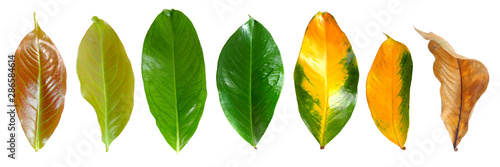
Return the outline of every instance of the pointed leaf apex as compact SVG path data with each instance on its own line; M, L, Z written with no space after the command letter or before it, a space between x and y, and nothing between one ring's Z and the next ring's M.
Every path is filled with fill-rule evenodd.
M91 20L93 20L91 21L98 23L96 22L100 20L97 16L93 16Z
M33 15L34 21L36 26L37 22L36 17L36 12L34 12Z
M429 40L430 38L431 33L427 33L420 30L414 27L414 28L424 39Z
M257 21L250 15L248 15L249 17L249 22L253 22L252 23Z
M390 36L385 33L383 33L388 39L392 39Z
M402 146L404 147L401 147L402 150L406 150L406 147Z
M41 30L40 29L39 25L36 19L36 12L34 12L33 15L35 28L33 29L37 30Z
M325 146L320 146L320 150L324 150Z

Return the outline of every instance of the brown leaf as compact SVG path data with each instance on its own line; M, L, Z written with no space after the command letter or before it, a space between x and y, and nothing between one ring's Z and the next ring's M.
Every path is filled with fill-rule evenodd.
M16 51L15 56L16 69L15 72L16 79L15 90L15 103L18 116L26 136L36 152L43 147L58 125L64 105L64 101L66 90L66 70L61 56L57 49L51 40L40 28L35 18L35 29L31 32L27 34L20 44Z
M480 61L462 56L454 52L453 48L442 38L431 32L429 34L416 29L425 39L430 40L428 47L435 57L434 67L433 67L435 76L441 83L440 91L442 103L442 110L441 117L444 122L453 143L455 151L458 151L457 146L468 131L468 123L472 113L475 104L480 97L486 90L489 80L489 75L487 69Z

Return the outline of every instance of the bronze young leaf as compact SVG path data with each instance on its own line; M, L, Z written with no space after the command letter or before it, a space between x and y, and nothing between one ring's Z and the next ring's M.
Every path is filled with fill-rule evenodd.
M16 90L15 103L18 116L25 134L35 151L37 151L42 148L53 133L59 122L63 110L66 90L66 69L62 57L54 44L51 40L40 28L35 17L35 29L26 35L17 49L15 56L16 67L15 74L16 78L15 89Z

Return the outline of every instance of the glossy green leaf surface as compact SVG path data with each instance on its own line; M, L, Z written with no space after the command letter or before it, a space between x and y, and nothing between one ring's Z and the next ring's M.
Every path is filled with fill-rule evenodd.
M94 16L92 19L93 23L87 31L82 40L78 49L77 66L77 72L80 82L82 95L94 108L101 128L102 140L105 143L107 151L112 141L122 132L128 121L132 111L134 100L134 77L131 64L128 58L123 45L116 33L108 23Z
M205 69L204 59L201 45L194 27L190 20L181 11L173 10L163 10L156 18L152 24L144 40L142 59L142 74L146 96L152 115L155 117L157 126L167 142L172 148L178 152L185 146L196 130L203 112L205 102L207 95Z
M271 35L264 26L252 18L241 26L228 40L224 46L219 57L217 71L217 85L221 105L228 120L235 130L250 144L255 147L263 135L269 124L272 118L277 101L281 91L284 79L284 75L282 61L279 50Z

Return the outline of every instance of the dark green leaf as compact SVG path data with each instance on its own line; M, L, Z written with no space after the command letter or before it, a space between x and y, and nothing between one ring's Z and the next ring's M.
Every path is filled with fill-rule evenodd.
M217 84L219 95L221 105L227 118L235 130L249 143L255 147L267 128L272 118L277 101L281 91L284 79L284 75L282 61L279 50L271 35L263 25L251 18L250 20L241 26L227 41L222 50L218 61L217 76Z

